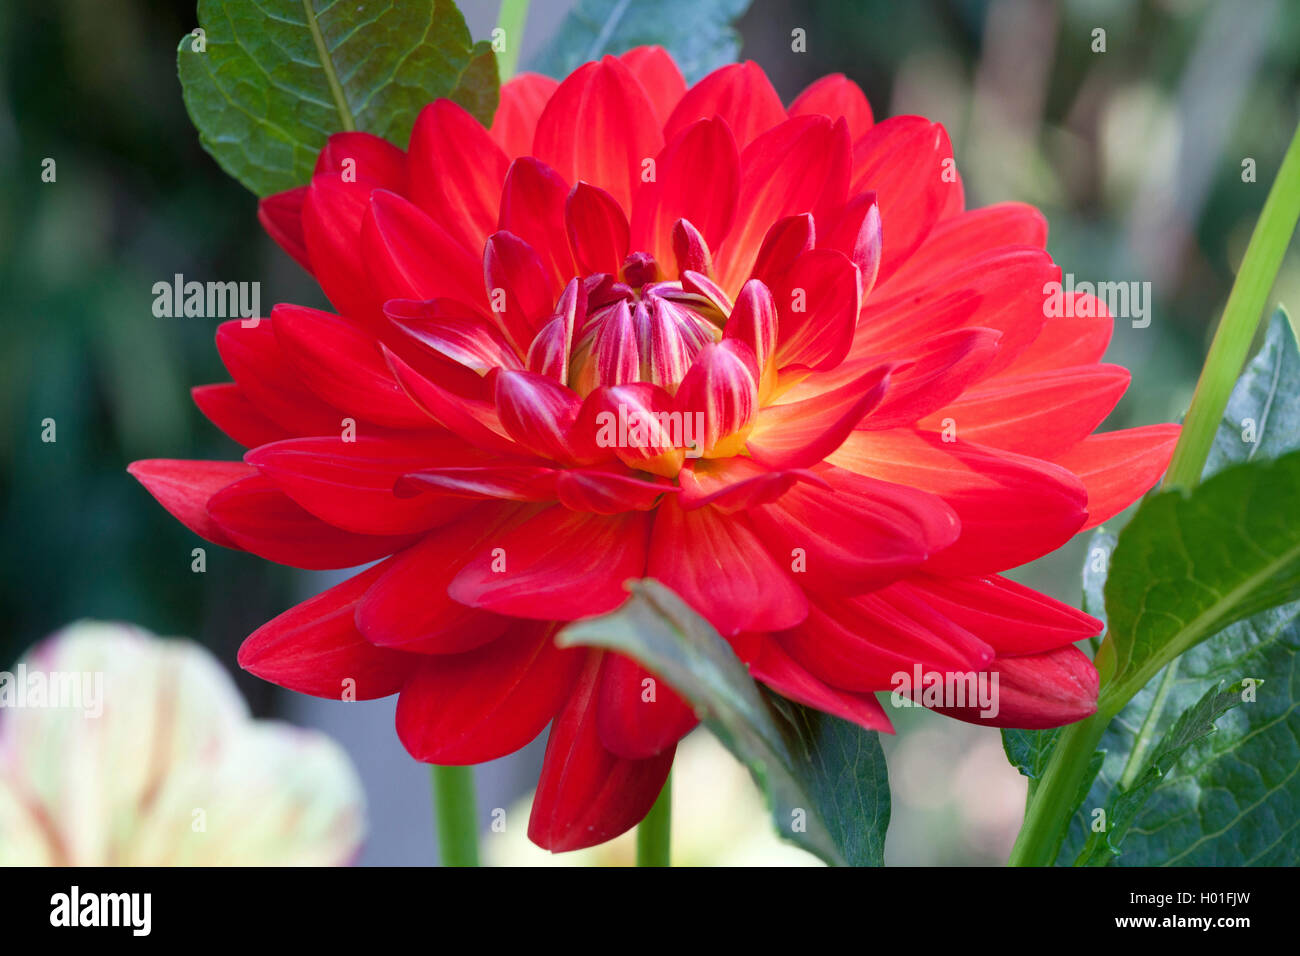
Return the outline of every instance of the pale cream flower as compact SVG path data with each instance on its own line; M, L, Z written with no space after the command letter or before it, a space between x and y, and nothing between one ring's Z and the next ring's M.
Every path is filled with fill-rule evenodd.
M207 651L191 641L160 638L129 625L81 622L59 632L31 650L11 671L0 673L0 865L338 865L354 859L364 833L364 797L356 772L338 745L325 736L275 721L254 721L229 675Z

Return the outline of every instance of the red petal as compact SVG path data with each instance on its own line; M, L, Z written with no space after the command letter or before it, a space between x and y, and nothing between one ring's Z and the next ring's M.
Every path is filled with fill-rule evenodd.
M791 576L766 550L749 523L742 515L723 515L711 507L687 512L669 498L657 510L651 542L647 574L674 590L726 637L747 630L778 630L794 626L808 614L808 601Z
M493 316L506 339L520 357L526 356L530 345L539 330L552 313L556 291L540 257L525 241L506 231L498 231L488 239L483 256L483 269Z
M632 49L620 55L619 59L639 81L653 104L656 120L661 126L667 121L673 110L686 91L686 83L673 59L661 46L640 46Z
M705 457L726 458L739 452L758 411L758 371L752 351L741 341L733 338L703 346L675 395L675 407L683 416L694 415L703 426L703 435L697 427L693 429L698 451Z
M628 466L670 478L677 477L685 455L677 446L677 440L685 437L672 435L672 418L662 418L674 412L674 400L661 386L641 382L629 385L596 388L589 394L580 411L577 428L581 433L592 436L592 442L599 448L611 449Z
M1040 333L1001 374L1006 376L1030 374L1074 365L1098 362L1104 353L1113 333L1113 321L1103 306L1099 318L1060 317L1048 319L1043 325Z
M781 469L808 467L824 459L842 445L853 430L888 392L891 365L882 365L873 369L847 385L807 400L769 406L763 409L748 439L747 447L754 459L768 468Z
M360 245L352 248L351 253L355 258L359 247L366 265L371 291L380 304L394 298L423 300L446 297L479 307L486 306L479 255L471 252L416 205L393 193L377 189L371 196L369 212L362 227Z
M654 178L640 186L635 195L631 219L632 247L650 253L660 264L673 261L672 231L677 220L687 219L703 237L707 247L716 249L729 231L735 211L739 185L739 153L730 129L721 119L709 118L690 124L673 136L655 159Z
M488 542L470 558L449 587L450 596L464 604L520 617L556 620L571 620L608 612L627 599L622 582L645 573L649 516L636 511L614 516L575 512L557 505Z
M524 502L557 501L559 471L554 468L524 463L504 462L497 464L427 468L405 474L395 486L399 495L417 495L429 491L466 498L482 499L487 498Z
M856 143L874 124L872 111L867 99L856 83L837 73L824 76L807 87L790 106L789 113L791 117L808 114L821 114L833 119L844 117L848 124L851 140Z
M581 274L602 273L617 274L629 250L629 228L626 215L609 193L584 182L579 182L570 193L566 205L566 226L574 257Z
M216 427L233 440L245 447L253 447L291 437L290 433L267 418L246 398L238 385L230 383L194 387L191 394L196 404L202 412Z
M737 339L749 347L754 354L760 376L760 397L764 396L773 382L779 326L776 304L768 287L759 279L750 279L742 288L724 327L724 339Z
M562 504L573 510L610 515L628 511L647 511L653 509L663 495L678 492L677 487L668 482L643 479L628 475L589 469L562 470L558 476L558 496Z
M680 219L673 225L672 240L673 253L678 269L678 275L692 271L708 276L713 274L712 254L703 236L695 226L685 219Z
M239 648L238 661L242 668L267 681L298 692L324 698L362 700L384 697L399 691L420 658L413 655L374 647L364 640L353 624L355 606L372 582L384 572L384 564L361 573L277 616L250 635Z
M293 435L339 434L342 427L342 413L321 399L301 381L283 350L269 320L264 319L255 326L246 327L236 320L223 323L217 330L216 345L223 362L238 385L242 395L257 411Z
M304 569L323 570L354 567L394 553L411 544L415 536L363 535L345 531L321 521L295 503L266 478L256 475L239 481L214 494L208 503L208 512L213 522L241 548L268 560Z
M497 328L472 309L451 300L438 299L426 302L410 300L391 300L385 304L384 311L389 320L417 343L482 375L494 368L520 369L523 365Z
M617 756L630 759L647 759L675 747L676 743L699 723L692 708L669 686L644 669L639 663L623 655L610 652L604 655L597 704L597 726L601 743Z
M955 574L986 573L1018 566L1056 549L1079 530L1085 519L1086 492L1081 482L1064 468L1031 458L994 450L967 441L944 442L936 435L903 429L874 432L856 431L828 460L841 467L888 481L926 489L939 495L953 507L962 523L959 541L930 560L929 568Z
M449 99L437 99L422 110L411 133L410 146L411 180L409 197L472 255L477 257L487 236L495 228L503 183L509 163L505 155L480 123L470 113Z
M753 677L784 697L857 724L869 730L892 733L893 728L883 708L871 693L855 693L841 690L816 678L787 654L775 640L763 635L758 641L754 652L747 656L746 662Z
M302 212L308 190L308 186L301 186L265 197L258 203L258 219L266 231L276 243L307 271L311 273L311 265L303 231Z
M393 428L428 429L433 425L427 414L410 401L392 376L373 337L339 316L306 307L281 304L274 307L272 314L273 329L284 352L307 385L318 395L347 414Z
M941 429L944 418L954 421L959 438L1034 457L1050 459L1079 443L1111 413L1132 377L1126 369L1113 365L1087 365L1014 377L1001 376L971 390L921 423L921 428Z
M441 524L469 508L469 502L430 495L402 499L393 494L394 483L403 475L438 460L463 459L472 449L457 438L445 436L396 440L359 437L355 442L344 442L338 437L293 439L264 445L246 455L246 460L304 509L333 526L361 534L391 535L423 531Z
M352 131L331 134L318 155L313 174L334 173L354 177L356 181L369 183L372 188L381 188L404 194L408 186L408 160L405 152L381 137L369 133Z
M575 266L566 229L566 204L569 188L563 178L547 165L530 157L523 157L512 164L507 175L501 198L498 228L514 235L529 245L541 259L555 288L561 287L575 275Z
M780 499L798 480L822 482L813 472L804 470L770 471L747 457L730 458L692 461L691 467L683 469L679 476L681 490L679 500L682 508L688 511L709 505L726 514L742 511L748 512L756 506Z
M737 221L716 257L721 286L730 292L737 289L749 275L763 238L773 223L788 216L810 212L819 218L843 206L848 188L850 147L846 127L821 116L802 116L787 121L758 137L742 151Z
M852 345L861 303L858 268L842 253L828 249L815 249L802 255L776 281L772 293L779 315L779 333L775 359L778 368L798 364L820 370L833 368L844 359Z
M527 371L503 371L495 375L495 401L502 424L509 435L525 448L545 458L571 462L583 457L574 429L582 402L575 392L547 377Z
M241 462L154 459L134 462L127 469L171 515L200 537L225 547L239 547L207 514L207 503L217 492L255 474L257 469Z
M849 599L823 600L814 604L804 624L776 636L782 647L816 677L836 687L860 693L896 688L898 675L911 676L914 667L941 673L978 671L987 666L994 658L994 649L942 615L913 594L892 586L873 593Z
M632 209L631 196L640 183L643 161L657 154L664 141L653 108L643 87L622 62L608 55L599 62L585 64L563 81L548 103L539 120L532 154L552 167L571 184L583 180L608 191L625 211Z
M538 121L546 104L559 86L558 80L535 73L521 73L501 86L499 104L489 133L510 160L530 154Z
M1124 509L1157 483L1167 467L1180 433L1180 426L1175 424L1158 424L1090 436L1056 458L1056 463L1078 476L1087 490L1087 520L1080 530L1095 527Z
M1007 202L969 211L940 222L928 233L919 249L902 264L890 279L889 294L931 283L965 264L975 256L1004 246L1021 245L1044 249L1047 236L1047 220L1035 207L1023 203Z
M876 125L854 146L852 193L875 190L881 211L884 237L884 250L878 282L883 284L897 268L917 250L950 203L960 205L962 187L954 165L951 144L942 126L917 116L895 116Z
M384 356L397 381L411 400L453 432L478 447L517 455L523 451L505 432L498 415L488 383L472 372L464 371L481 387L479 392L468 393L444 386L435 376L425 376L384 346ZM458 367L446 362L451 369Z
M723 119L734 133L741 148L767 130L786 120L787 116L779 98L763 70L753 60L721 67L704 77L686 92L664 125L664 135L669 140L697 120L717 116Z
M997 714L983 718L980 707L931 707L936 711L967 722L989 726L1040 729L1061 726L1081 720L1095 713L1099 682L1098 675L1091 661L1077 648L1065 647L1048 653L997 659L988 671L998 677L993 699L997 706Z
M861 295L865 298L872 290L875 285L883 252L883 239L881 218L875 192L867 192L857 196L846 205L826 235L823 246L842 252L858 267Z
M999 575L972 577L938 577L918 575L896 585L897 589L910 591L948 618L990 645L1001 655L1034 654L1065 646L1101 633L1105 624L1089 615Z
M396 732L409 753L417 760L444 765L468 765L495 759L517 751L539 735L566 700L586 657L583 651L558 649L553 642L556 625L549 622L520 622L510 632L482 649L465 653L425 658L402 690L396 712Z
M938 335L923 347L922 351L911 356L912 361L891 375L889 390L884 400L858 427L866 429L882 429L914 424L924 416L943 407L967 391L968 387L982 377L999 355L1001 333L991 329L965 328ZM963 428L967 420L958 418L961 437L979 440ZM876 360L868 360L842 365L837 373L854 366L863 367ZM941 417L937 426L926 426L940 430L943 426ZM907 353L895 353L895 357L902 359ZM797 387L789 395L801 391Z
M577 387L583 391L605 386L616 386L640 381L641 363L640 348L632 314L625 300L619 300L596 331L589 358L580 374ZM637 302L638 310L644 310L644 303Z
M345 182L338 173L314 175L303 203L302 218L303 235L314 275L331 303L341 313L369 320L378 318L378 307L383 303L371 287L364 257L359 254L363 224L367 216L373 183L368 181Z
M753 278L760 280L770 288L806 252L810 251L815 245L815 224L810 212L782 218L774 223L766 233L752 269Z
M580 849L610 840L637 824L652 807L667 779L675 750L670 749L648 760L629 760L617 757L602 746L596 724L601 655L592 653L571 695L552 726L529 822L529 838L544 849L557 852Z
M385 572L368 590L356 608L356 625L369 643L427 654L456 654L492 642L512 624L511 618L471 608L451 599L446 590L462 566L464 555L520 519L521 509L495 504L482 505L461 519L427 535L422 541L384 563Z
M961 529L953 508L929 491L872 479L826 465L815 472L824 487L804 483L790 490L776 502L752 509L748 517L774 555L802 558L800 581L807 581L809 589L858 594L884 586L908 574L933 555L955 542Z
M1043 286L1060 278L1060 271L1045 251L1022 246L1007 247L973 259L930 285L887 296L888 289L878 287L861 311L850 357L861 359L895 351L914 350L941 333L964 327L990 328L1002 333L998 355L990 369L991 374L1009 365L1039 335L1045 324ZM925 316L925 321L917 321L917 316Z
M527 364L528 370L554 379L561 385L569 385L569 369L575 329L585 323L587 311L587 295L585 283L575 277L565 288L557 305L557 313L541 330L530 345Z

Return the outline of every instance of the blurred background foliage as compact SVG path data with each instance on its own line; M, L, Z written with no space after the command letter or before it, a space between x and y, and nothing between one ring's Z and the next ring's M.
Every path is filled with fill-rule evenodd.
M240 450L203 420L188 397L191 386L227 379L212 342L217 320L152 316L152 285L180 273L196 279L259 281L264 312L278 300L325 306L313 283L260 232L254 200L203 152L183 107L175 71L175 45L195 24L194 0L9 0L0 7L0 290L5 344L0 354L0 621L0 669L36 639L79 617L130 620L159 633L191 635L233 669L237 644L255 627L325 581L205 544L165 514L123 470L136 457L236 457ZM1275 0L912 0L756 0L739 23L744 55L763 66L786 101L821 74L844 72L864 87L878 117L917 112L943 122L952 135L970 206L1015 198L1041 206L1051 222L1050 250L1075 281L1151 281L1155 300L1149 329L1118 322L1108 358L1133 370L1133 385L1106 428L1178 419L1187 405L1204 350L1300 108L1300 4ZM896 803L888 857L894 863L976 863L1002 860L1019 820L1024 785L1003 760L996 733L908 711L888 747ZM408 811L429 831L421 774L375 780L362 761L377 828L365 860L379 863L431 859L427 841L405 838ZM1067 601L1078 602L1081 541L1016 575ZM256 709L334 724L322 709L238 674ZM485 796L486 806L507 805L527 784L536 746L488 777L501 792ZM533 0L522 62L555 30L571 0ZM1300 305L1300 256L1291 252L1274 292L1275 301ZM476 39L486 38L496 18L497 0L461 3ZM413 793L390 813L374 813L376 793L413 781ZM207 549L207 572L191 572L191 550ZM791 51L794 29L806 30L807 53ZM57 442L41 442L42 421L56 422ZM56 182L40 180L46 158L56 160ZM1245 159L1255 160L1256 182L1242 182ZM367 733L398 747L388 726ZM1093 51L1096 29L1105 30L1105 53ZM365 743L341 734L354 753Z

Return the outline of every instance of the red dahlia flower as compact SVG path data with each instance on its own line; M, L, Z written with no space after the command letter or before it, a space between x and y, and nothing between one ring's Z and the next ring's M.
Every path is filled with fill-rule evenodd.
M1070 318L1045 319L1044 287L1061 275L1044 248L1046 224L1036 209L1014 203L967 211L944 129L918 116L876 122L860 89L839 75L814 83L786 109L755 63L723 67L689 89L664 51L648 48L584 65L561 83L530 74L507 83L490 132L450 100L428 105L404 151L365 133L332 136L308 185L262 201L262 224L319 282L338 314L281 304L257 327L223 324L216 343L235 382L195 389L199 408L247 451L243 462L144 461L131 470L178 519L206 539L300 568L343 568L384 560L265 624L242 645L240 665L281 686L326 697L399 695L396 731L416 759L443 764L481 763L519 749L552 724L529 836L552 851L592 845L632 827L652 805L695 714L667 687L644 703L640 665L613 653L557 649L552 638L563 623L615 609L627 578L654 577L676 591L726 636L760 682L793 699L878 730L890 725L873 692L892 689L899 672L995 672L1000 678L997 724L1034 728L1071 722L1094 711L1098 675L1072 643L1100 631L1099 621L997 575L1045 554L1134 501L1164 470L1178 429L1163 425L1092 436L1127 386L1127 370L1099 363L1112 327L1101 304L1081 295Z

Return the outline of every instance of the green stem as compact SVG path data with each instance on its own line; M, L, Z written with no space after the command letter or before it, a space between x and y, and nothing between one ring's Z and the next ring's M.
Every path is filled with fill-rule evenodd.
M502 0L497 26L504 32L504 50L497 55L500 82L505 84L514 74L517 66L520 46L523 38L530 0Z
M445 766L433 765L431 769L434 807L438 842L442 865L452 867L478 867L477 811L475 798L473 768L469 766Z
M1200 478L1229 397L1240 374L1290 239L1300 218L1300 127L1296 128L1255 227L1210 348L1164 482L1164 487L1194 488ZM1010 865L1043 866L1054 864L1070 818L1083 797L1087 768L1108 724L1146 683L1145 675L1129 675L1121 685L1105 683L1114 668L1102 666L1101 659L1107 649L1104 643L1097 662L1104 678L1096 715L1064 728L1026 810L1025 819L1010 856ZM1136 764L1131 760L1124 774L1130 777ZM1174 680L1171 661L1165 682ZM1164 685L1157 697L1157 707L1163 700ZM1152 723L1149 716L1142 729Z
M652 808L637 827L637 867L670 867L670 839L672 808L672 778L670 774Z
M1010 855L1009 864L1013 866L1049 866L1053 864L1063 841L1069 818L1076 808L1087 769L1112 713L1101 712L1100 708L1092 717L1064 728L1026 810L1025 818Z
M1284 157L1254 230L1211 345L1164 482L1164 487L1192 488L1198 483L1230 394L1240 374L1287 247L1300 217L1300 130L1298 126Z

